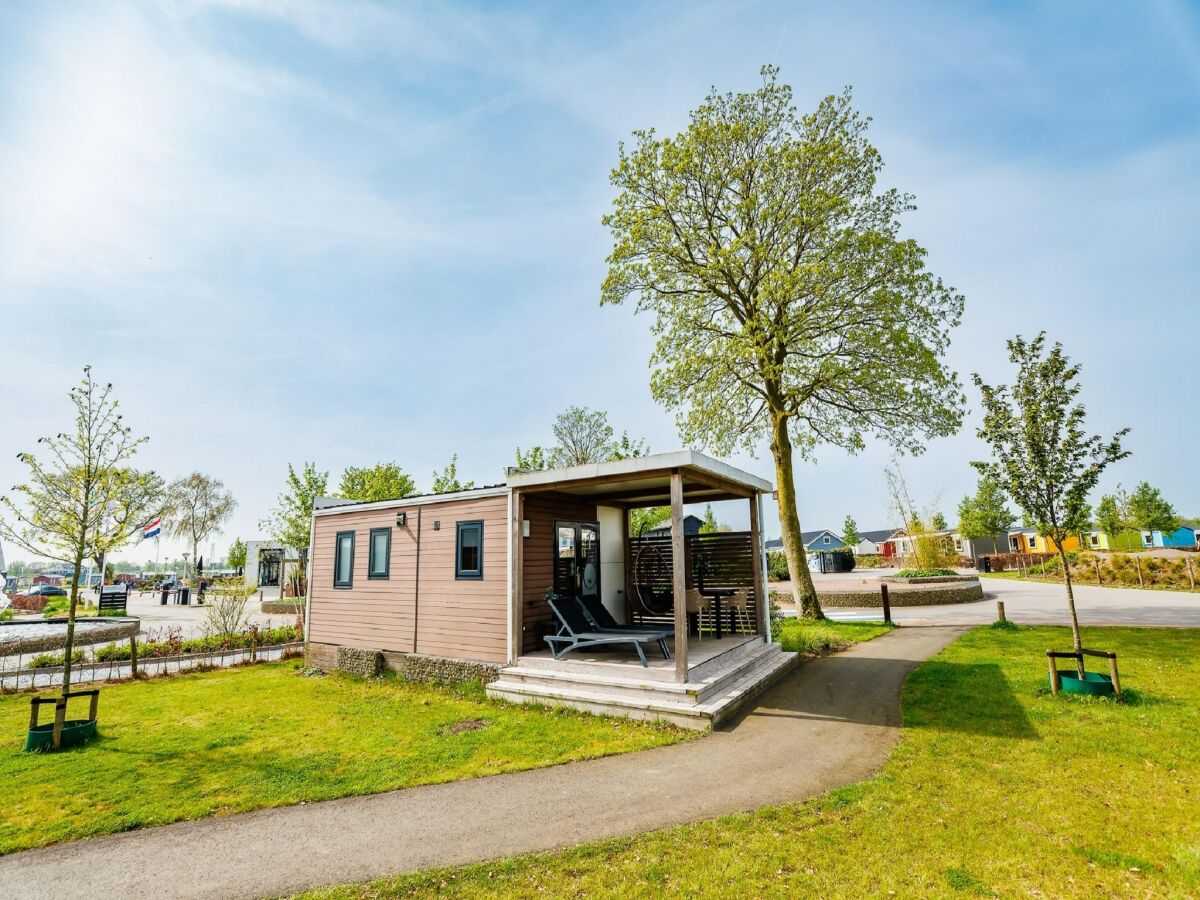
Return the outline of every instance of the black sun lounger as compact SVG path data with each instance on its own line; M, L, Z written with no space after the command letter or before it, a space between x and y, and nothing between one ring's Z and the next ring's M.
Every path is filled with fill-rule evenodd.
M630 625L619 625L597 596L576 596L576 601L580 604L587 619L601 631L634 634L665 633L670 637L674 636L674 627L648 625L644 626Z
M660 631L640 633L617 632L596 629L584 616L581 608L573 599L560 597L546 600L560 622L560 629L557 634L545 638L556 660L572 650L608 644L632 644L644 667L649 667L641 643L654 643L658 645L665 659L671 659L666 641L671 635L671 631Z

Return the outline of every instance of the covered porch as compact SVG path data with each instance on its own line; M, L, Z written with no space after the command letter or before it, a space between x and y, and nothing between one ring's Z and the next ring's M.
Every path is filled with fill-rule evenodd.
M773 489L768 481L691 450L562 469L531 472L510 469L507 480L511 490L511 544L510 665L599 672L611 676L683 684L694 681L732 651L749 643L761 647L770 641L762 532L762 496ZM654 646L645 646L646 667L631 646L618 644L572 648L556 659L544 639L560 631L563 624L547 601L547 595L568 598L583 596L601 604L617 625L671 630L668 660ZM704 535L685 533L685 505L731 500L747 503L749 530ZM669 529L641 534L631 533L630 515L633 510L656 506L670 507Z

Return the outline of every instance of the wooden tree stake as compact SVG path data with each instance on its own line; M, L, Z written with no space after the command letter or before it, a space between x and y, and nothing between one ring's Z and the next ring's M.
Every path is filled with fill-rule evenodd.
M997 621L1001 623L1007 622L1005 611L1004 601L997 600Z
M1144 581L1140 564L1140 558L1135 554L1134 556L1138 579L1139 583L1139 587L1144 588Z

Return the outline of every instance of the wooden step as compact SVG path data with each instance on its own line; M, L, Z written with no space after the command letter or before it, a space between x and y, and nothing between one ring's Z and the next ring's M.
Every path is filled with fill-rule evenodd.
M668 685L656 683L644 691L628 684L616 685L602 683L597 676L588 676L588 680L571 682L566 679L543 681L541 672L531 678L526 672L510 677L511 670L502 670L500 679L487 685L487 695L512 702L565 706L597 714L616 715L645 720L663 720L688 728L705 729L726 719L796 664L797 654L785 653L774 647L759 647L762 651L751 664L740 666L714 680L705 691L693 684L673 685L669 690L661 690Z

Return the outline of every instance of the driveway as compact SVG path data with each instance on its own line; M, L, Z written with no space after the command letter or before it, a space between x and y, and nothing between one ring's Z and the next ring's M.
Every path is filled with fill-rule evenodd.
M901 629L831 657L806 662L769 691L746 716L706 737L669 747L535 770L374 795L232 815L131 832L0 857L0 896L30 898L74 896L82 889L99 896L124 898L205 897L238 898L286 895L299 890L440 866L468 863L615 837L811 797L869 776L882 767L899 735L901 685L911 670L966 630L958 627Z

